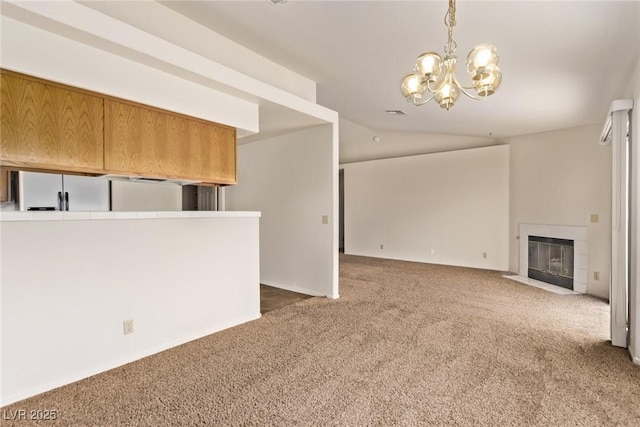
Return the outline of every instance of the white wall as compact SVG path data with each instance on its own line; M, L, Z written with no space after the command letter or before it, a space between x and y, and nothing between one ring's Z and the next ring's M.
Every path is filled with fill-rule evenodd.
M111 202L113 211L182 211L182 186L171 183L151 183L119 181L112 181L111 186Z
M2 15L1 22L1 45L2 51L0 58L2 67L8 69L101 93L122 98L243 129L258 131L258 105L174 76L130 60L23 23Z
M630 222L631 236L630 267L631 275L629 284L630 288L630 311L629 315L630 341L629 349L635 363L640 364L640 57L639 55L629 86L627 94L634 99L634 105L631 126L632 130L631 149L631 209Z
M313 295L338 297L338 290L334 278L335 263L337 256L337 207L337 164L333 165L332 125L322 125L293 133L238 146L238 186L226 188L226 210L244 210L261 211L260 241L261 283ZM323 215L328 215L328 224L322 224Z
M348 164L344 165L345 193L345 253L349 254L499 270L507 270L509 262L508 254L509 188L509 147L506 145Z
M519 256L518 224L523 223L581 226L588 227L588 272L587 293L607 299L609 295L609 286L611 239L611 147L599 145L601 124L508 138L511 149L511 175L510 186L511 214L509 230L510 258L509 271L517 272ZM598 223L591 223L590 214L598 214ZM594 271L600 272L600 280L594 280Z
M98 10L152 34L166 38L169 31L172 41L183 47L264 82L304 98L312 102L316 102L316 83L260 55L198 23L174 11L182 9L182 2L167 5L149 1L126 2L106 1L98 2L89 0L85 5ZM188 8L202 8L201 19L206 20L209 13L207 2L189 3Z
M395 157L400 157L466 149L494 145L497 141L493 138L466 136L400 132L391 132L371 129L360 125L341 117L339 134L340 140L339 160L340 164ZM375 136L380 138L379 142L372 141Z
M258 217L235 218L144 219L55 221L1 221L1 259L2 405L60 386L226 328L260 317L259 286ZM134 334L123 336L124 319L134 319Z

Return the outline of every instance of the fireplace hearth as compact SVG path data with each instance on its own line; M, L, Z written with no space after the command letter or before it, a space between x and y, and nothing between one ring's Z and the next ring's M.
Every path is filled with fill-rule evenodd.
M573 290L574 272L574 240L554 238L530 235L528 239L528 277L565 288Z

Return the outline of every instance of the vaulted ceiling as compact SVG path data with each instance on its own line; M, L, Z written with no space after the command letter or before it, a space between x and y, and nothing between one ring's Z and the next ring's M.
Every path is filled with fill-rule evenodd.
M457 26L454 32L459 59L458 76L464 84L469 82L463 63L468 52L477 44L489 42L497 46L503 75L502 85L493 96L480 103L461 96L450 111L442 110L434 102L417 108L405 101L399 91L399 80L412 69L416 56L425 51L443 52L447 35L444 18L448 5L447 1L319 1L291 0L277 5L267 0L243 1L182 1L161 1L165 6L277 63L317 82L318 103L339 112L340 116L367 128L387 132L462 135L495 139L602 122L611 100L624 95L634 66L640 57L640 1L457 1ZM179 37L183 46L196 51L204 49L202 40L189 41L185 34L176 34L171 27L154 25L152 17L141 15L127 17L127 7L121 7L118 17L170 41ZM115 8L105 3L82 2L112 15ZM390 116L384 110L403 110L407 116Z
M454 34L461 63L476 44L490 42L497 46L503 75L502 85L495 95L482 102L460 98L451 111L441 110L434 102L418 108L408 104L399 93L399 80L412 69L417 54L433 50L442 54L447 34L443 19L448 6L447 1L307 1L293 0L277 5L265 0L255 1L171 1L164 4L280 64L310 78L318 83L318 102L339 112L342 117L373 129L414 132L502 137L576 126L602 121L611 100L620 95L640 54L640 1L459 1L457 5L457 25ZM408 116L391 116L384 112L389 109L404 110ZM465 83L469 81L462 63L457 74Z

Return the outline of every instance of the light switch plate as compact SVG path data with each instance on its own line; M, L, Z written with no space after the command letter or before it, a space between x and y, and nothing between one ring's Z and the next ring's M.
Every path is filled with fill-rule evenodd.
M133 321L132 319L128 319L123 321L123 331L124 335L131 334L134 332L134 328Z

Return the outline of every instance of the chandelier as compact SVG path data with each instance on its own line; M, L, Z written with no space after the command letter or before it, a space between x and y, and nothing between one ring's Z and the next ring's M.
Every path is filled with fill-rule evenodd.
M417 106L423 105L434 98L441 108L450 109L456 101L460 92L473 99L482 100L493 94L500 84L502 76L500 69L497 65L498 61L497 49L492 44L479 44L467 55L466 66L473 83L469 86L462 86L456 76L456 66L457 60L456 51L457 45L453 38L453 31L456 24L455 14L456 10L455 0L449 0L449 7L445 17L445 24L448 29L448 41L445 47L445 55L443 59L437 52L426 52L419 56L414 67L414 71L403 78L401 84L401 91L406 100Z

